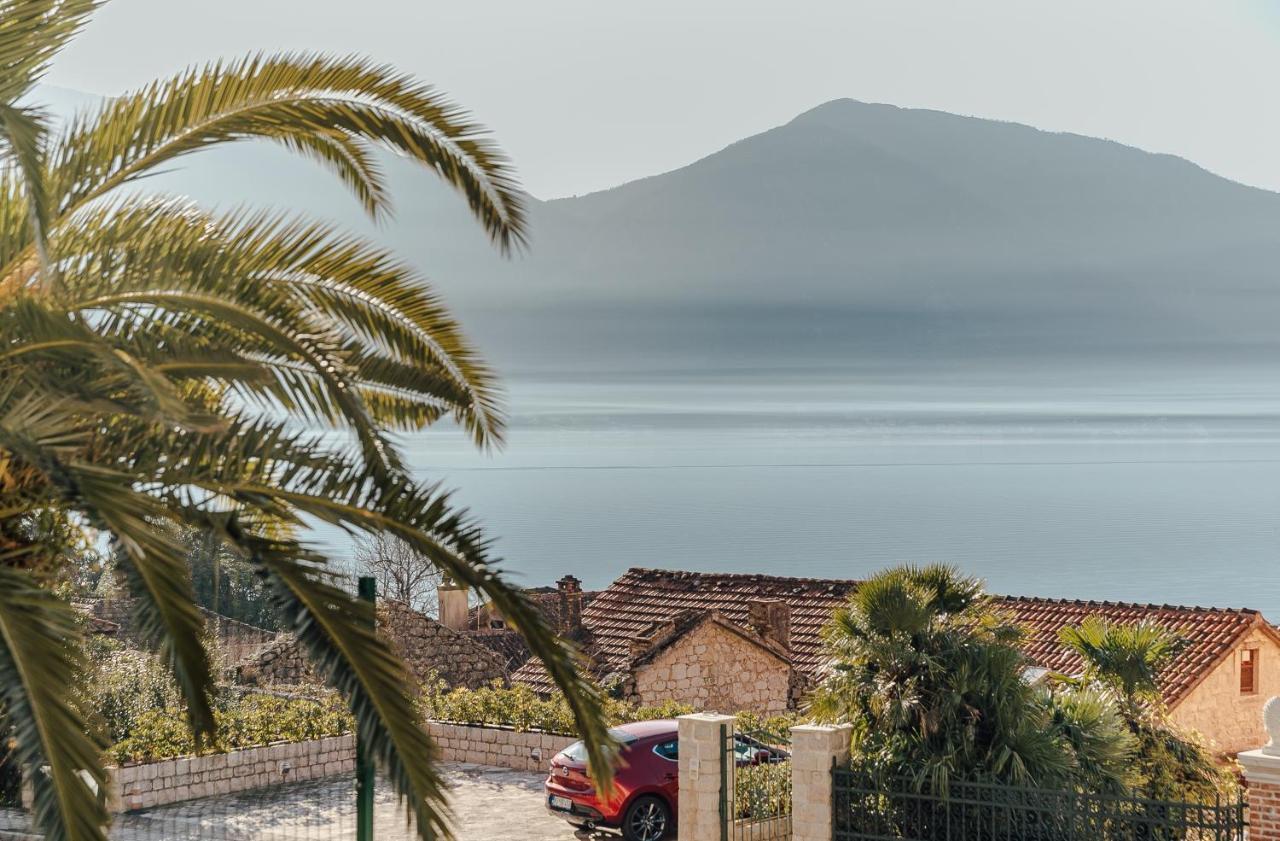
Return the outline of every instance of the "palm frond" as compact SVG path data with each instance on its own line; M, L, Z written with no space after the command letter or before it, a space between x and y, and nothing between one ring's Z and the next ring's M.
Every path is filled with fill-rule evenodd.
M522 197L508 162L466 113L434 90L390 69L363 59L294 54L269 56L255 55L233 62L219 62L196 68L108 102L98 112L78 118L58 145L50 172L62 201L58 211L64 215L187 154L221 143L251 138L273 141L314 158L332 169L375 216L387 212L386 185L366 150L378 145L426 165L465 196L471 211L503 250L524 240L525 222Z
M12 728L18 761L27 771L34 793L34 821L49 841L102 841L108 819L105 804L106 775L100 759L102 747L87 735L86 723L71 700L84 667L79 645L79 632L74 609L38 584L25 572L0 565L0 692L7 724Z
M0 4L0 104L12 105L30 91L45 74L53 58L83 27L98 4L98 0L7 0Z

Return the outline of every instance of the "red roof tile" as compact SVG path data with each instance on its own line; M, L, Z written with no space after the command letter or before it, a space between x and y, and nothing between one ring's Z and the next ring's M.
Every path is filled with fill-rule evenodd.
M712 611L741 626L748 626L748 601L760 599L779 599L791 607L791 651L795 667L811 679L818 676L824 664L820 632L835 608L845 602L860 583L855 580L795 578L765 575L690 572L632 568L602 592L583 610L584 643L597 679L629 669L631 643L656 623L669 621L687 611ZM1024 649L1031 661L1050 670L1071 674L1080 672L1080 660L1058 643L1058 631L1093 614L1118 623L1149 619L1179 633L1188 644L1160 678L1166 703L1175 704L1220 660L1251 627L1260 626L1280 638L1256 610L1165 606L1023 597L999 597L999 603L1012 612L1029 633ZM531 660L517 669L512 678L544 691L551 688L541 664Z
M1175 705L1252 627L1259 626L1276 634L1256 610L1229 609L1020 597L1007 597L1000 600L1026 630L1028 637L1022 647L1030 659L1046 669L1066 674L1078 674L1082 669L1081 658L1058 642L1058 635L1063 628L1081 624L1087 617L1096 616L1115 623L1134 623L1147 620L1173 631L1184 639L1185 647L1160 675L1161 690L1166 704Z
M667 621L686 611L713 611L744 628L748 626L748 601L756 599L775 599L787 602L791 609L791 648L795 666L807 675L817 673L821 659L819 630L828 620L833 609L845 601L858 582L779 577L764 575L687 572L633 568L602 592L583 611L583 624L589 635L584 645L592 658L597 678L628 669L631 641L655 623ZM551 688L539 663L529 662L516 671L512 678L544 691Z

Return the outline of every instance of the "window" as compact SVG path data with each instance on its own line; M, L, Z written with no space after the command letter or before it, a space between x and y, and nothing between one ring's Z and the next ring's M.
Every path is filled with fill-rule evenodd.
M656 754L666 759L673 761L678 761L678 740L673 740L656 744L653 749Z
M1258 690L1258 649L1254 648L1242 649L1240 656L1240 694L1255 694Z
M490 629L498 630L503 629L506 627L504 619L490 619L489 624Z

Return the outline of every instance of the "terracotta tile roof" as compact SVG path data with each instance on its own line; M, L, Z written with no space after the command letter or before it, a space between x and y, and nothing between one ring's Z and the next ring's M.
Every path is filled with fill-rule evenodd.
M633 641L657 623L670 621L688 611L711 611L746 628L749 600L781 599L791 606L791 649L794 666L811 679L819 675L823 666L820 632L834 608L845 602L860 583L855 580L794 578L764 575L708 573L632 568L602 592L583 610L584 646L593 663L596 678L629 668ZM1181 634L1188 644L1161 677L1166 703L1176 704L1252 627L1259 627L1280 641L1280 636L1256 611L1024 597L999 597L998 601L1026 627L1029 635L1024 649L1031 660L1048 669L1071 674L1080 672L1079 660L1057 642L1059 630L1094 614L1118 623L1150 619ZM552 688L539 663L528 661L513 673L513 680L528 683L543 692Z
M1000 600L1003 606L1015 615L1029 635L1023 648L1029 658L1046 669L1067 674L1079 674L1082 668L1080 658L1057 642L1059 633L1065 627L1081 624L1086 617L1097 616L1112 622L1129 623L1149 620L1179 634L1187 645L1159 677L1165 704L1174 705L1252 628L1260 627L1274 636L1276 632L1257 611L1246 609L1229 609L1020 597L1005 597Z
M582 644L592 658L597 678L628 669L631 641L655 623L667 621L688 610L713 611L744 628L748 626L748 601L755 599L775 599L787 602L791 609L791 646L794 665L808 676L817 672L821 663L819 630L828 620L833 609L845 601L857 585L856 581L825 580L744 574L705 573L631 568L583 609L583 624L588 635ZM513 680L528 683L543 691L551 689L541 665L530 661L513 673Z

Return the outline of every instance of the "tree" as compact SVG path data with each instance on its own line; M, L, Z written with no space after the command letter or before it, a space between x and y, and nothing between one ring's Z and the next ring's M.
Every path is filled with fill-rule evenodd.
M1090 616L1079 626L1064 628L1059 636L1062 643L1079 655L1084 665L1083 682L1099 685L1115 698L1137 746L1135 761L1136 787L1144 796L1156 800L1214 802L1219 796L1232 796L1239 790L1234 777L1197 735L1181 731L1170 719L1160 691L1159 678L1162 669L1185 645L1185 640L1172 631L1154 622L1114 623Z
M187 531L178 536L186 550L196 604L206 609L234 620L268 630L279 630L280 621L267 588L252 566L234 552L213 533Z
M434 616L438 613L437 589L443 578L439 568L427 556L401 540L383 535L377 535L357 541L354 556L357 567L365 574L375 578L380 596L399 601L427 615Z
M1056 691L1027 679L1030 664L1017 646L1021 633L1012 620L994 608L979 582L943 565L920 568L902 567L882 572L861 585L845 607L838 609L824 632L826 650L835 664L831 676L814 692L810 707L817 720L854 724L853 749L857 763L876 778L909 780L918 787L945 793L951 781L978 781L1054 787L1083 785L1095 790L1122 791L1127 782L1132 740L1110 700L1088 689L1066 688Z
M196 67L105 102L57 130L29 96L53 58L87 21L96 0L0 0L0 539L0 704L34 788L36 823L49 839L102 839L107 815L92 791L105 783L100 751L70 699L85 664L75 611L31 567L57 547L33 538L32 523L50 511L107 536L139 626L176 677L197 740L213 734L211 671L183 544L173 536L186 528L210 533L261 577L282 622L300 641L321 676L344 696L357 720L358 737L412 811L421 837L446 836L443 783L409 694L407 670L372 630L372 615L303 535L307 519L328 522L355 534L390 534L425 555L453 579L483 594L520 628L568 700L602 785L611 767L599 691L574 670L573 658L521 591L508 585L493 560L488 539L446 491L414 480L390 434L422 428L449 415L483 448L501 443L503 427L492 377L439 299L395 256L340 230L291 215L243 209L219 212L141 190L145 178L204 148L246 139L275 143L335 173L374 219L389 211L388 186L374 154L384 148L428 167L456 189L500 250L521 244L526 226L518 186L508 162L463 111L426 85L367 60L307 54L259 55Z

